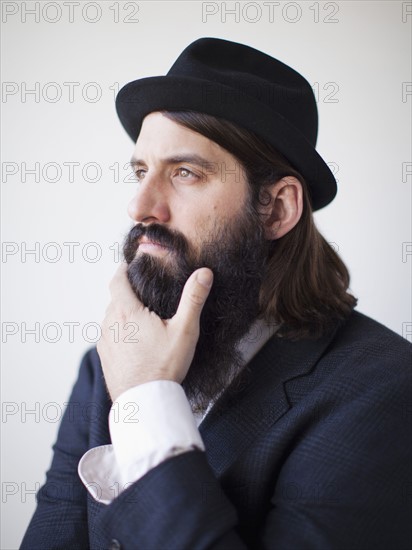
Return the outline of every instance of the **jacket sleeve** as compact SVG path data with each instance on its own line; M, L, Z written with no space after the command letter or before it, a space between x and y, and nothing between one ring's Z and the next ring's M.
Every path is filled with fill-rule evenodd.
M99 539L106 541L108 548L114 539L120 539L122 549L149 548L155 550L166 547L171 548L229 548L233 545L238 549L247 548L234 530L237 523L236 509L224 494L207 461L203 451L189 451L176 456L161 463L128 488L108 506L102 505L93 527L99 534ZM102 388L101 381L95 381L96 375L91 354L97 353L93 349L83 357L78 376L60 426L51 465L46 476L46 482L37 493L37 507L22 541L20 550L85 550L90 548L87 510L88 492L78 475L78 463L90 447L90 434L91 424L85 411L92 407L101 406L101 396L97 400L93 388ZM176 529L176 515L179 519L180 528Z
M98 517L98 527L108 541L118 541L121 550L133 550L137 548L164 549L199 549L228 550L232 548L239 550L248 548L237 532L238 519L236 509L224 493L219 482L209 466L204 452L196 450L181 454L165 461L153 469L123 492Z
M85 354L82 360L77 381L74 386L59 429L57 440L53 447L54 454L50 468L46 475L46 481L37 494L37 507L26 532L21 545L21 550L42 550L64 548L75 550L84 550L89 547L87 520L87 491L78 476L77 469L80 458L88 450L89 432L89 424L86 412L92 403L93 375L90 356L95 351L91 350Z

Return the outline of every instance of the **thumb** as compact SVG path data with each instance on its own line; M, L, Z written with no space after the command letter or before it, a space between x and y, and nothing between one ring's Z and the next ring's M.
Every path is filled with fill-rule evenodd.
M192 331L197 333L200 316L202 310L210 291L213 281L213 272L208 268L201 268L192 273L186 282L182 294L177 311L173 319L178 322L185 332Z

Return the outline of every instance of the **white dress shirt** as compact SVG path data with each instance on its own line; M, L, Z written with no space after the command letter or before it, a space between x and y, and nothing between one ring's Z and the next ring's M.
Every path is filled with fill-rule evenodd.
M198 449L204 452L205 448L198 427L215 403L211 403L204 414L193 413L189 402L181 385L176 382L168 380L155 380L131 388L121 394L113 404L109 416L109 427L112 444L92 448L83 455L78 466L79 476L93 498L103 504L108 504L130 485L142 477L150 470L165 460L180 453ZM250 361L277 329L276 325L269 325L259 319L252 325L251 329L238 346L244 365Z

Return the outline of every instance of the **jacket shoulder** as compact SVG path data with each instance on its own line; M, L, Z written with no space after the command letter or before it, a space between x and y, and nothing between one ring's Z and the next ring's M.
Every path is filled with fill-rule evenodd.
M353 311L347 321L338 330L313 371L314 376L318 382L337 383L344 381L347 388L363 387L365 391L378 391L389 394L393 391L404 399L412 386L412 344L382 324L359 312Z
M353 311L345 324L339 329L333 342L333 349L335 353L344 354L349 354L350 356L367 357L378 360L377 362L385 362L389 361L395 364L407 367L411 367L412 344L407 340L387 327L373 319L357 311Z

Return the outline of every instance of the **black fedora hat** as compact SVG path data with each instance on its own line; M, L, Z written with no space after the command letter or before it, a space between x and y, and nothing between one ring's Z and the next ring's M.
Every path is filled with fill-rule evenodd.
M181 54L166 75L139 79L129 83L120 90L116 98L116 109L122 125L134 142L138 137L144 117L151 112L164 110L173 111L196 111L228 120L254 133L274 147L287 158L293 167L300 172L308 183L313 210L320 209L332 201L336 194L336 181L330 169L315 149L318 127L318 117L316 101L310 84L297 72L278 60L258 50L239 43L213 38L201 38L190 44Z

